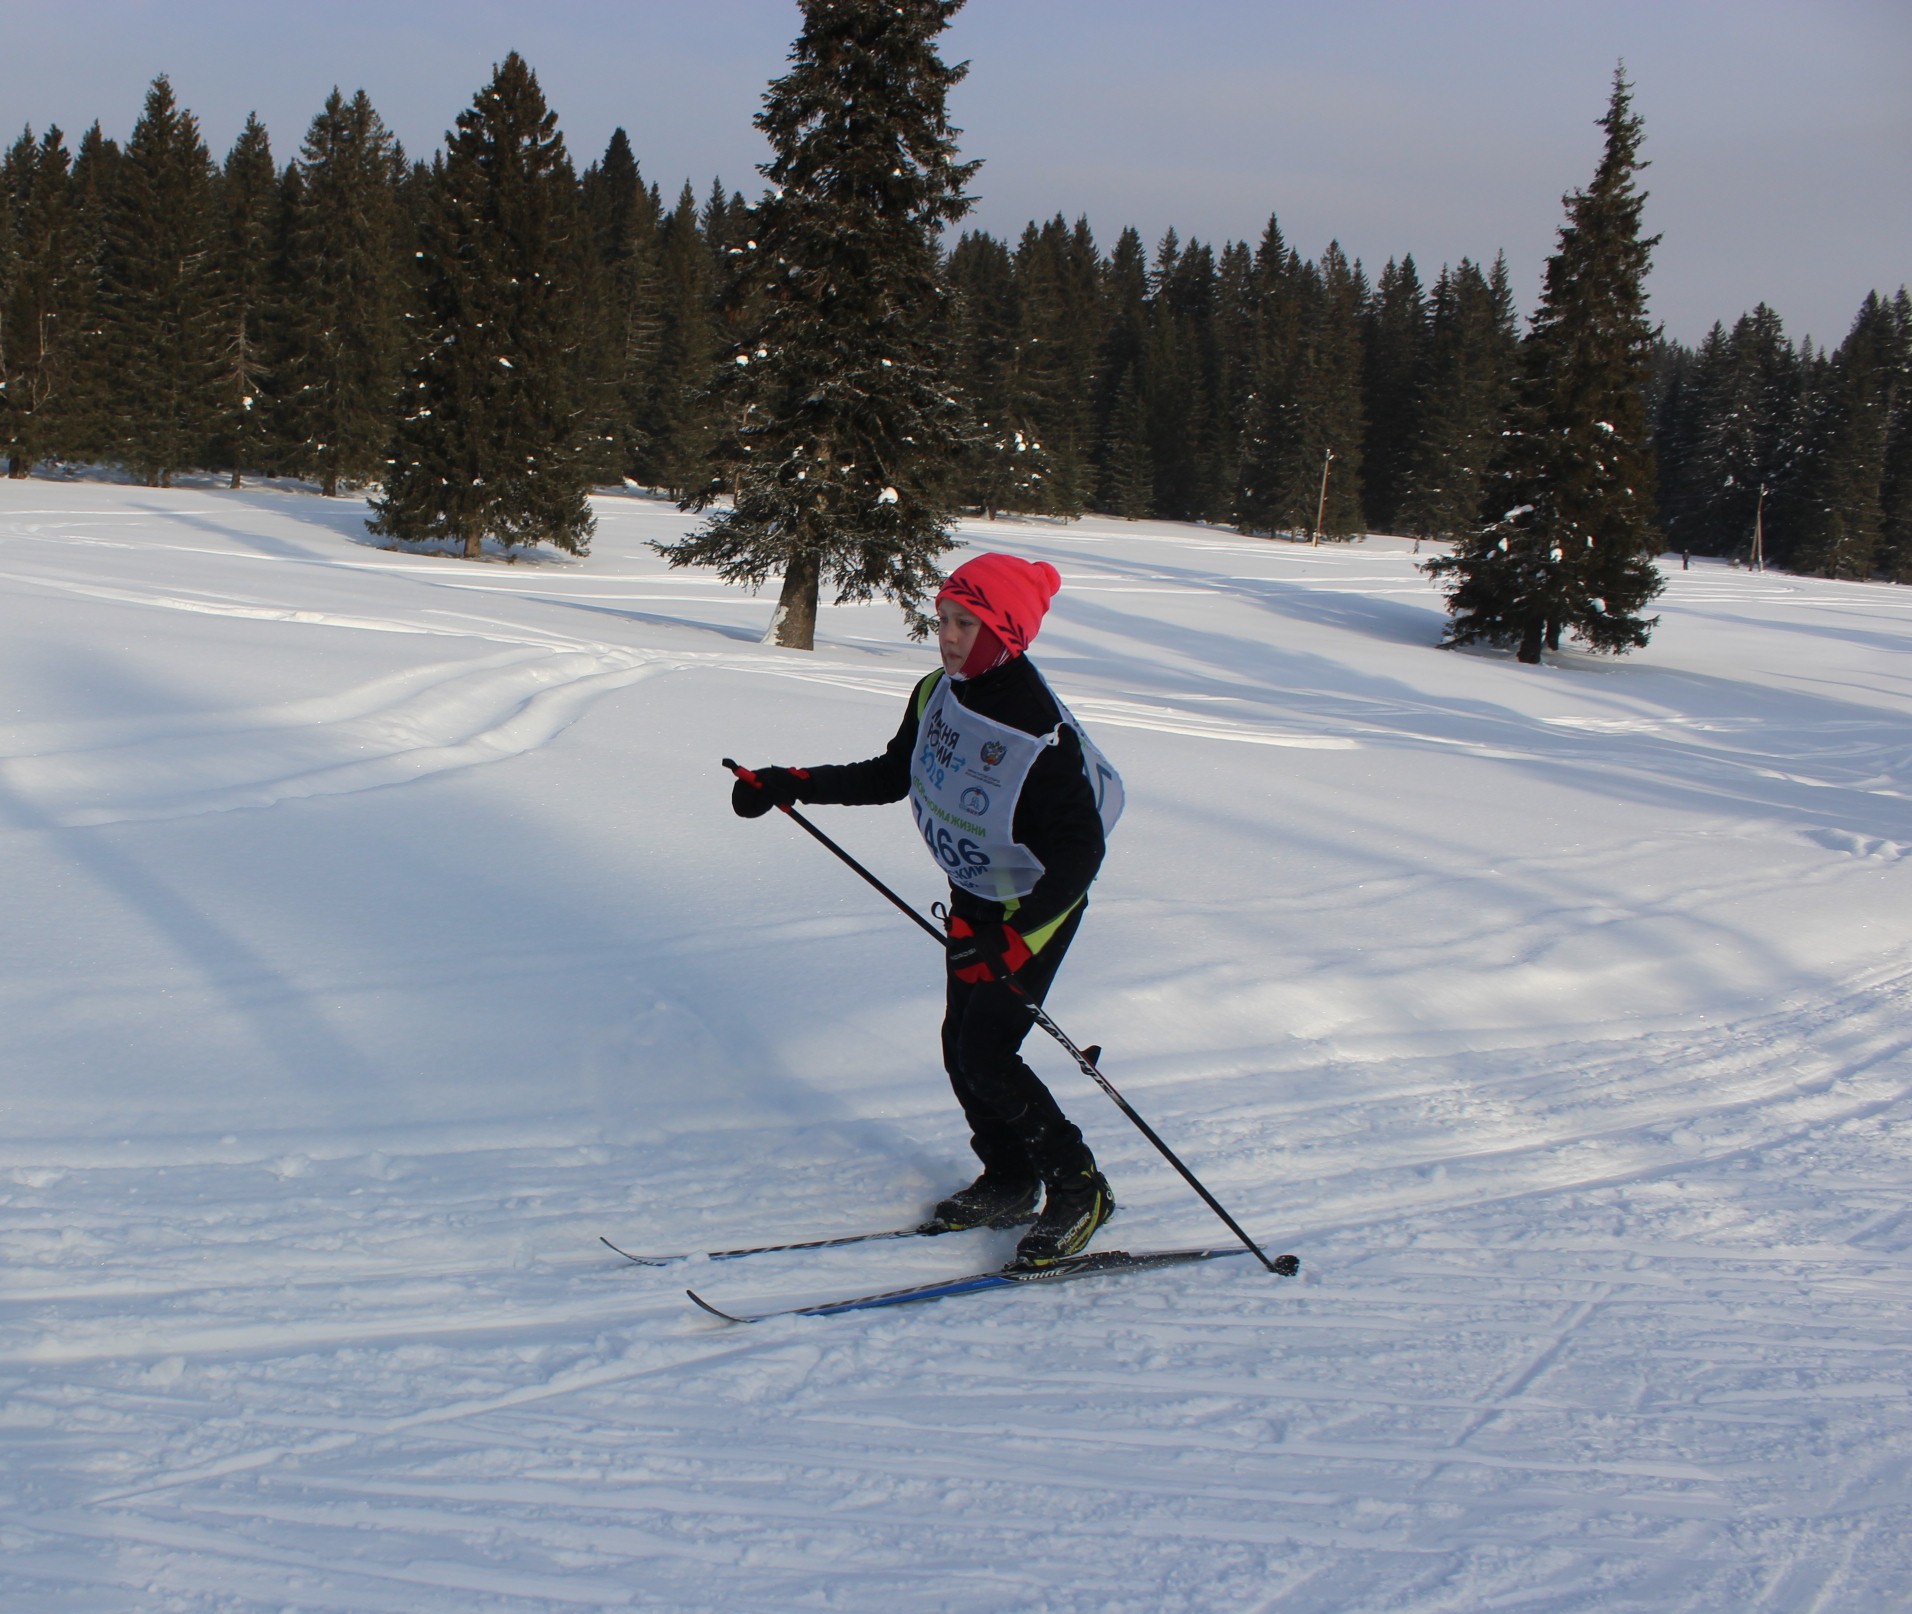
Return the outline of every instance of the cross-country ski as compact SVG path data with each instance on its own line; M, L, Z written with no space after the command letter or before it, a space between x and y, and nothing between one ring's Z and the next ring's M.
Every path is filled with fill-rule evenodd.
M784 1316L825 1317L1009 1288L1039 1286L1099 1276L1110 1276L1250 1254L1245 1247L1131 1251L1110 1250L1067 1256L1041 1268L1012 1266L831 1301L756 1310L732 1310L720 1307L694 1290L685 1292L699 1308L729 1323L753 1323ZM1299 1271L1299 1260L1290 1253L1273 1258L1269 1268L1274 1275L1288 1277Z
M687 1253L663 1254L641 1254L626 1249L601 1234L600 1243L628 1262L639 1266L664 1267L698 1259L713 1261L728 1261L752 1256L832 1249L863 1243L943 1236L955 1231L936 1222L904 1228L888 1229L792 1242L713 1250L694 1255Z

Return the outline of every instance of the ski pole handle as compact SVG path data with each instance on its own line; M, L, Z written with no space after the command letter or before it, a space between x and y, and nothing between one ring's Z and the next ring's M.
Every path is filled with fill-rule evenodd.
M761 788L761 781L755 772L737 763L729 758L723 758L721 764L740 779L756 788Z

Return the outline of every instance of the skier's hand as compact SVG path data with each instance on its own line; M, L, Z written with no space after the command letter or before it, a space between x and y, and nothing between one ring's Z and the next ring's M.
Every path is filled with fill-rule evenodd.
M806 770L773 766L755 770L740 770L732 792L733 811L740 817L756 818L775 808L791 806L799 800L800 781L808 776Z
M1033 956L1022 936L1009 923L987 922L975 927L961 917L952 915L947 922L949 968L956 978L967 983L979 983L1011 975Z

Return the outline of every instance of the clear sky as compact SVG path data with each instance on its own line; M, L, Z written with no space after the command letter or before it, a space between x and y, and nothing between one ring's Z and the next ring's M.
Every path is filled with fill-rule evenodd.
M1649 291L1669 335L1690 343L1764 299L1795 335L1836 344L1866 292L1912 282L1912 0L970 0L945 37L945 58L972 63L952 102L966 156L983 158L972 225L1013 238L1031 218L1086 216L1105 248L1131 223L1152 246L1167 228L1207 241L1257 240L1272 211L1294 247L1313 258L1334 238L1373 272L1409 252L1429 282L1442 263L1506 251L1523 311L1532 309L1566 192L1592 176L1611 70L1624 57L1646 129L1648 228L1663 234ZM498 60L515 48L535 67L581 167L624 125L646 175L671 195L689 177L702 197L714 176L754 197L764 148L750 121L800 25L790 0L0 0L0 131L57 123L74 138L94 119L123 139L153 75L165 71L219 156L256 108L283 164L331 87L363 88L412 154L427 156Z

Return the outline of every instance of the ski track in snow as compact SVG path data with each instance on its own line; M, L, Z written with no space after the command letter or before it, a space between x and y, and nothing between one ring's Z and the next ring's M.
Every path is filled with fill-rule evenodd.
M1907 926L1912 618L1901 592L1702 570L1672 576L1663 629L1642 657L1533 671L1427 652L1439 611L1402 546L1317 551L1147 523L1003 523L970 536L1052 559L1065 574L1043 665L1129 775L1133 804L1056 1013L1110 1041L1105 1068L1251 1229L1305 1261L1292 1282L1230 1264L831 1319L719 1327L682 1299L815 1298L946 1274L1001 1258L1007 1234L648 1270L607 1258L595 1236L666 1249L848 1231L916 1216L963 1159L924 1047L935 1005L919 949L785 825L731 822L716 754L820 760L875 750L925 660L881 610L829 610L814 659L754 647L767 606L662 567L641 546L682 523L670 506L609 498L590 562L504 568L385 555L360 544L342 501L30 483L0 487L0 604L16 698L0 709L0 857L9 873L0 1056L16 1073L0 1124L0 1600L8 1614L109 1610L1189 1611L1864 1611L1906 1608L1912 1576L1912 926ZM1111 1245L1182 1244L1222 1233L1136 1135L1046 1048L1029 1052L1087 1127L1123 1201ZM833 818L888 876L923 884L905 834L885 841L870 816ZM339 1072L339 1119L305 1080L336 1045L373 1074ZM535 853L557 892L515 898L507 875ZM269 1053L250 1091L221 1068L249 1038Z

